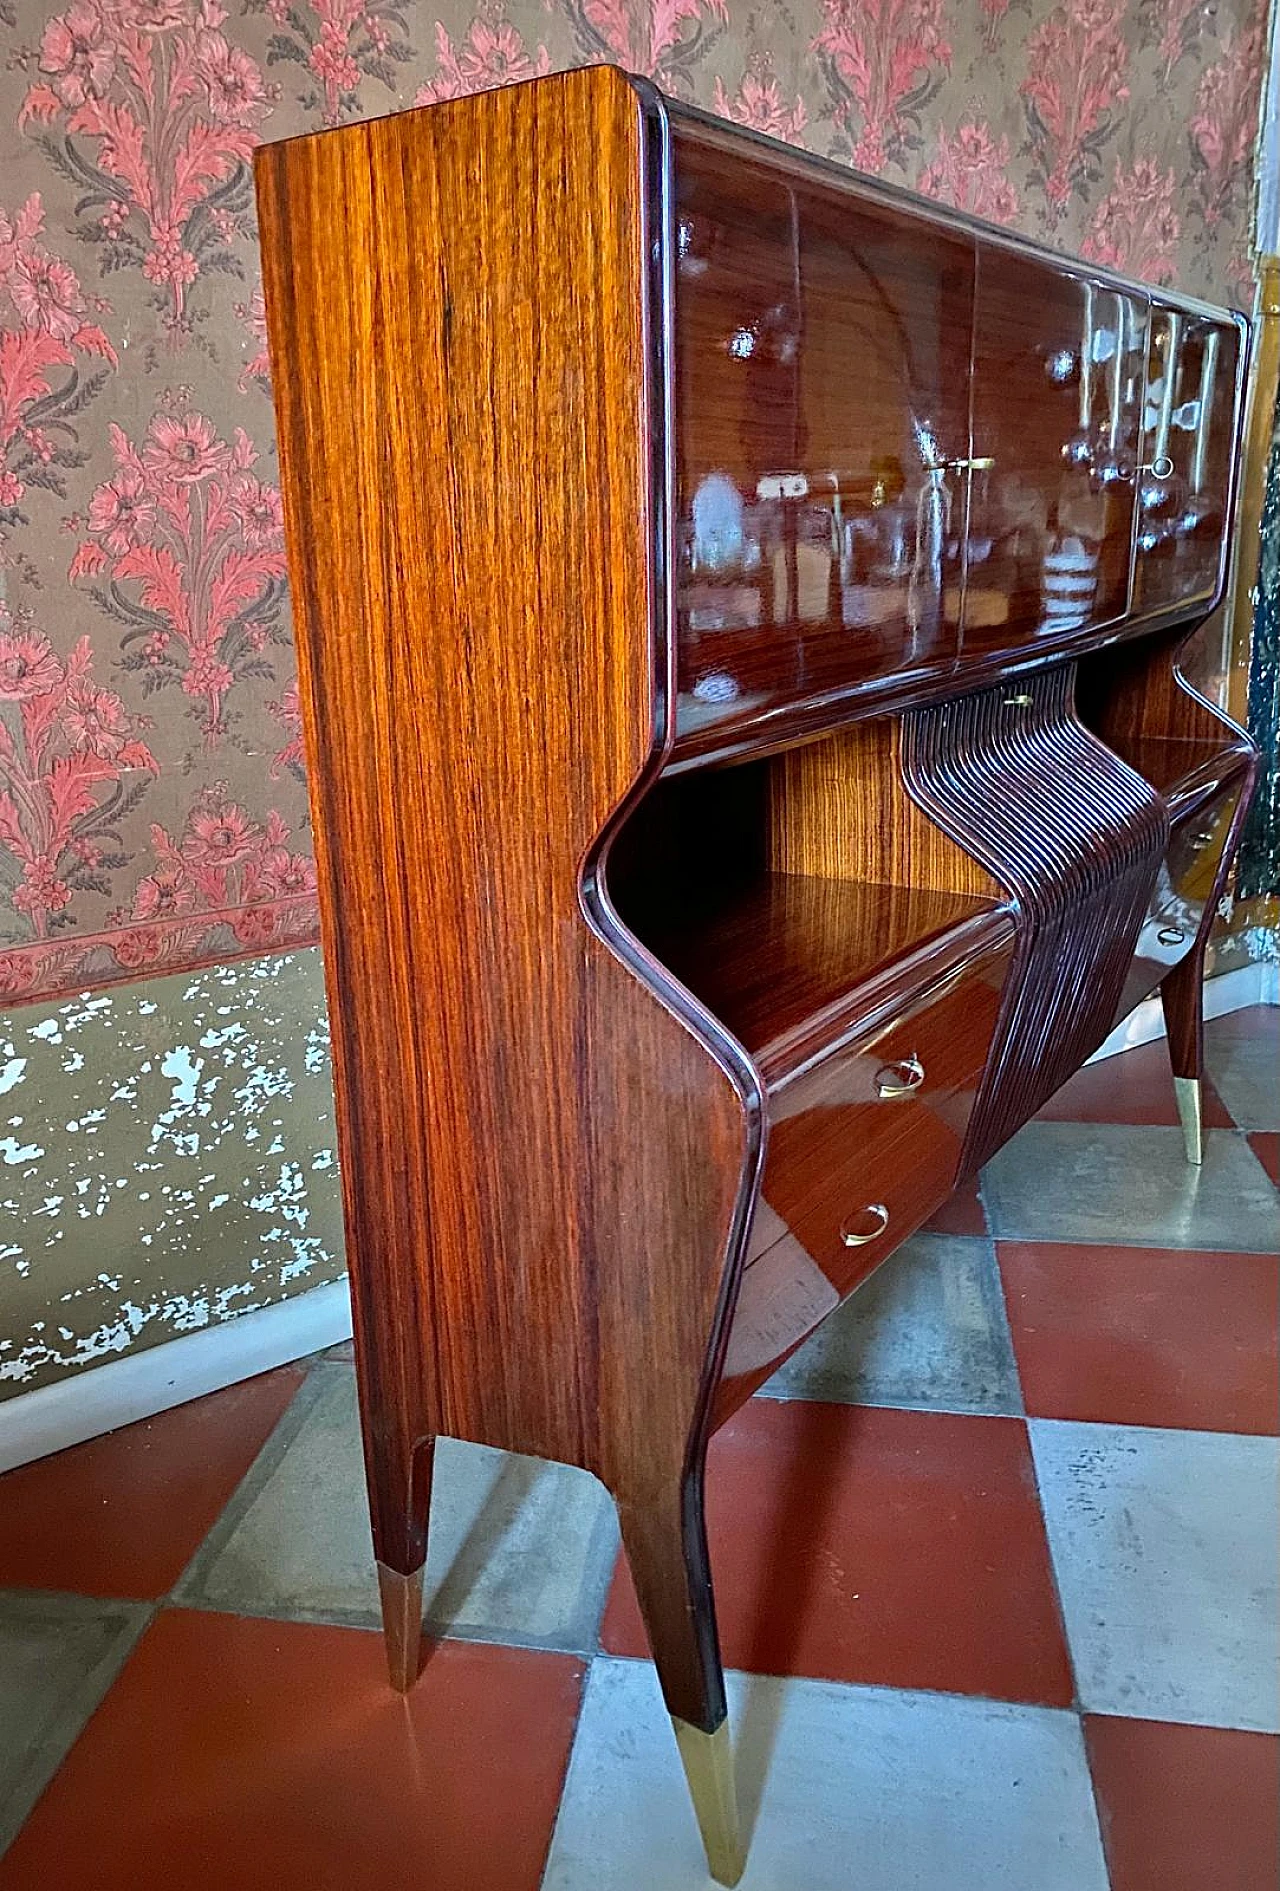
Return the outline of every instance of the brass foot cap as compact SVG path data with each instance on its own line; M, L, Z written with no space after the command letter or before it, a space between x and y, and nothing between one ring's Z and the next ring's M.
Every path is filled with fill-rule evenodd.
M728 1719L709 1734L673 1716L672 1722L712 1878L729 1888L739 1883L746 1861L740 1830Z
M1200 1079L1175 1076L1174 1081L1177 1106L1183 1130L1187 1161L1194 1165L1201 1165L1203 1160L1202 1101L1202 1087Z
M385 1645L391 1684L398 1692L407 1693L416 1681L420 1667L421 1625L424 1568L405 1575L379 1563L377 1567Z

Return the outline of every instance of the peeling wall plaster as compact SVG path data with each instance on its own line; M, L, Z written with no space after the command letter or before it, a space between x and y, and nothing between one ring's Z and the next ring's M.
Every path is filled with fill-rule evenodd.
M340 1278L344 1269L320 954L313 950L163 979L0 1017L0 1398L28 1390L72 1371Z

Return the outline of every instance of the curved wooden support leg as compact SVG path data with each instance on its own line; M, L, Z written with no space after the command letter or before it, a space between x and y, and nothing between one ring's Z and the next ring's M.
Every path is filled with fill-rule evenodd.
M428 1519L435 1440L431 1438L405 1450L383 1454L376 1469L369 1463L370 1512L390 1685L403 1694L413 1686L421 1669L422 1605Z
M1164 979L1160 988L1179 1115L1181 1119L1188 1162L1198 1166L1203 1160L1202 1103L1203 1055L1203 986L1206 934L1191 951Z
M623 1539L660 1684L673 1725L712 1878L726 1886L736 1885L746 1864L737 1806L727 1711L703 1516L701 1474L662 1500L633 1504L620 1495L617 1502Z

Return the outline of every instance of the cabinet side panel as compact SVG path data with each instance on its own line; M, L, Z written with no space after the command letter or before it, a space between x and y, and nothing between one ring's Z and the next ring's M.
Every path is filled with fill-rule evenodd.
M751 1139L741 1083L585 921L581 867L617 808L661 762L668 657L651 543L662 503L649 474L663 407L650 375L650 227L646 109L622 75L597 68L265 149L257 167L303 696L318 840L348 1230L367 1418L390 1408L417 1435L437 1431L585 1464L611 1480L681 1450L696 1414Z

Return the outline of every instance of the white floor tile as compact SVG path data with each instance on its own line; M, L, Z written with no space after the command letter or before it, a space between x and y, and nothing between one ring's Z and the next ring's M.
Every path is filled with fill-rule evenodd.
M583 1471L442 1438L436 1452L425 1581L425 1619L434 1631L576 1650L591 1647L616 1551L616 1525L611 1502L600 1484ZM352 1369L337 1363L316 1367L281 1429L294 1427L282 1452L278 1432L180 1587L189 1605L373 1624L379 1616Z
M1277 1474L1280 1469L1280 1441L1273 1438L1033 1420L1030 1435L1083 1708L1093 1711L1265 1731L1280 1728L1277 1610Z
M742 1891L1063 1891L1106 1891L1107 1880L1079 1725L1073 1714L943 1696L742 1675L728 1677L739 1790L753 1836ZM598 1658L592 1667L543 1891L690 1891L709 1882L666 1714L649 1664Z

